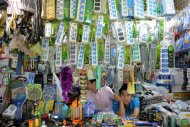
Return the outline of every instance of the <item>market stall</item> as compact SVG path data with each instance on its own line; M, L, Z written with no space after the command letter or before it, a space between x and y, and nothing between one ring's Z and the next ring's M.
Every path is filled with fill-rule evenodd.
M0 127L57 127L61 126L107 127L156 127L160 126L167 127L186 127L190 126L190 91L190 63L189 49L190 45L190 2L186 0L84 0L1 0L0 3Z

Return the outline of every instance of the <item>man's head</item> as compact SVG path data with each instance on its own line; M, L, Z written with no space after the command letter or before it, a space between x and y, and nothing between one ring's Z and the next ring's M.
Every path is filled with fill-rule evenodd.
M89 90L95 92L97 91L96 86L96 79L91 79L93 80L88 80L87 85L87 90Z
M128 93L128 84L124 83L120 89L119 88L119 93L122 100L125 106L129 106L130 103L132 99L133 95Z

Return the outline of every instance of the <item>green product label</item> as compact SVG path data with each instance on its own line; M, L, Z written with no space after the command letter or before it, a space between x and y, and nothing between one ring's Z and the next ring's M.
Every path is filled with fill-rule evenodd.
M67 44L63 44L62 47L62 59L63 61L68 60L69 50Z
M102 70L100 65L98 65L97 69L97 73L96 84L96 88L99 89L100 89L101 85L101 74Z
M99 41L98 44L98 61L103 61L104 55L104 45L102 41Z
M82 42L82 38L83 30L83 25L82 24L78 24L77 35L77 42Z
M85 21L84 22L88 24L91 24L92 22L93 14L92 16L93 8L93 1L91 0L86 0L86 4L85 13Z
M64 0L64 20L69 20L70 18L70 0Z
M84 57L84 64L89 64L89 60L90 52L90 44L86 44L85 46Z
M107 35L108 35L109 29L109 15L107 14L105 15L104 16L104 23L105 25L103 31L104 29L104 34Z
M126 64L130 64L130 55L131 57L130 53L131 55L131 50L130 46L125 46L124 49L124 63Z
M156 48L156 69L159 69L160 67L160 45L157 45Z

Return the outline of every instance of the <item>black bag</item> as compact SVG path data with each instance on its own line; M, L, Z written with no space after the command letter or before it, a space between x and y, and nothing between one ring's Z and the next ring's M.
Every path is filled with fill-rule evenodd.
M8 6L8 4L7 0L0 0L0 9L4 8Z

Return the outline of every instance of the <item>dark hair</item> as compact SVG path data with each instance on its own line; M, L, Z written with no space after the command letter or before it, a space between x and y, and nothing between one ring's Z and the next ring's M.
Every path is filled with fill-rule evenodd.
M96 82L96 79L92 79L88 81L91 83Z
M119 94L121 95L122 91L127 90L128 90L128 84L126 83L125 82L119 90Z

